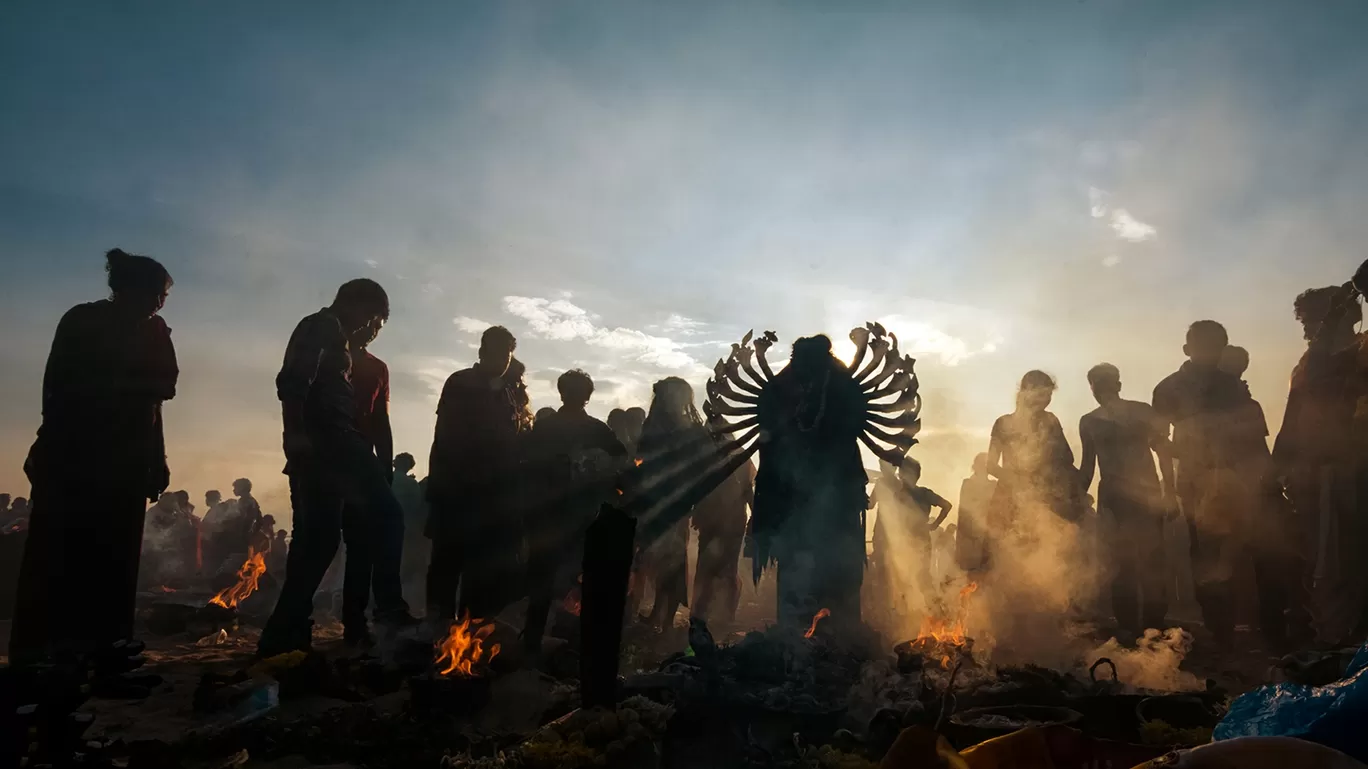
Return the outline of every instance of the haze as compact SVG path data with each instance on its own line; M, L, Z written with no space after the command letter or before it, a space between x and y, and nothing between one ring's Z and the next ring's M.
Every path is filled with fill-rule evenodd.
M21 465L38 423L42 366L58 317L73 304L103 297L102 253L113 246L159 258L177 279L165 313L181 357L180 395L165 408L173 489L228 489L235 476L253 477L267 512L286 513L274 378L289 330L351 276L375 277L390 290L394 315L372 350L391 365L396 442L425 468L437 393L447 374L472 362L479 329L500 322L518 335L536 407L555 404L554 377L571 366L586 368L599 385L591 411L644 403L655 378L683 374L700 390L709 366L748 329L777 331L783 341L881 319L919 359L926 429L918 449L927 484L952 497L995 417L1008 411L1022 372L1042 367L1061 382L1053 408L1076 443L1078 418L1094 406L1083 373L1101 360L1120 366L1127 396L1147 400L1155 382L1180 364L1183 330L1196 318L1217 318L1253 355L1249 384L1276 431L1301 339L1290 302L1305 287L1344 282L1363 257L1368 178L1368 59L1362 3L1085 1L1018 3L569 3L463 2L5 3L0 19L0 247L6 271L0 363L0 491L27 493Z

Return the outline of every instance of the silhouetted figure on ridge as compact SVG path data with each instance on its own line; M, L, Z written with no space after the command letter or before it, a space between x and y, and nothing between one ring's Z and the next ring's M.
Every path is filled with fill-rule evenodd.
M400 552L403 513L389 488L388 473L377 460L372 443L359 431L348 337L369 326L380 327L389 316L389 300L382 286L369 279L356 279L341 285L332 304L303 319L292 333L276 383L282 405L286 469L290 482L294 537L288 557L287 576L274 611L262 634L258 652L264 656L311 648L311 614L314 595L336 553L340 539L345 505L353 503L368 511L374 520L387 522L375 532L377 552ZM396 580L376 595L376 622L399 627L413 622Z
M43 422L24 468L32 484L31 528L20 572L17 602L9 650L13 664L23 664L53 652L86 652L131 637L146 502L158 499L169 483L160 405L175 396L178 368L169 328L159 316L173 282L168 271L155 260L114 249L106 255L111 298L71 308L58 325L44 375L42 391ZM89 600L93 583L102 586L100 600Z

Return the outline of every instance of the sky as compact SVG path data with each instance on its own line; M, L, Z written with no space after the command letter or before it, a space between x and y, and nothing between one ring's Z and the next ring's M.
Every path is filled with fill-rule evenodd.
M1356 2L1104 0L1021 2L399 2L17 2L0 6L0 244L4 270L0 354L0 491L27 492L20 466L38 424L42 365L58 318L72 305L105 297L102 252L115 246L161 259L177 281L165 310L183 370L178 395L165 409L173 487L201 493L251 476L268 512L286 512L275 377L290 329L351 277L375 277L391 292L393 317L372 349L392 368L395 441L425 468L438 392L448 374L472 363L479 329L498 322L516 333L536 406L556 405L554 377L571 366L588 370L599 386L590 411L645 404L654 379L682 374L701 392L710 365L749 329L776 331L782 342L824 331L844 345L850 327L881 320L917 358L924 398L921 460L926 483L951 498L1026 370L1044 368L1060 381L1053 408L1076 446L1078 417L1094 407L1084 373L1102 360L1121 368L1126 395L1147 401L1155 383L1182 363L1182 334L1192 320L1215 318L1253 355L1248 380L1276 432L1290 372L1304 344L1290 304L1301 289L1344 282L1362 258L1368 227L1368 47L1361 43L1368 7Z

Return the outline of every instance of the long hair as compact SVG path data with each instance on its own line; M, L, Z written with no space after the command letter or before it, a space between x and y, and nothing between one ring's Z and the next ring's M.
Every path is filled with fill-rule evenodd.
M694 390L684 379L677 377L668 377L657 382L653 387L653 397L642 430L643 437L703 426L704 422L694 403Z

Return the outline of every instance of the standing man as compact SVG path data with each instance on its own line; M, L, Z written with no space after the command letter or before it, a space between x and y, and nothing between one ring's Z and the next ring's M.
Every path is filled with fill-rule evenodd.
M1232 648L1234 639L1233 551L1239 522L1232 519L1232 500L1242 480L1232 476L1228 426L1249 399L1244 384L1236 377L1218 368L1229 339L1226 329L1215 321L1201 320L1190 326L1183 350L1188 360L1173 374L1161 381L1154 390L1153 404L1160 417L1171 427L1176 491L1189 531L1192 566L1197 599L1203 614L1203 623L1222 649Z
M378 542L392 540L376 536L379 529L396 523L375 518L373 510L349 499L343 515L343 537L346 548L342 608L345 643L364 646L372 640L365 613L374 582L401 581L398 571L401 554L383 554L378 551ZM393 470L393 441L388 408L390 395L389 374L386 364L367 350L380 331L380 324L370 324L353 333L348 340L352 354L352 384L356 406L357 429L368 446L388 484L392 486ZM397 570L393 575L379 573L382 565ZM396 525L403 526L402 515ZM398 540L402 548L402 532Z
M520 435L527 423L518 381L509 376L517 341L507 329L497 325L484 331L476 365L453 373L444 386L437 409L437 419L429 463L428 498L431 508L427 532L432 542L432 556L427 576L428 616L448 621L456 617L458 585L462 612L472 612L475 618L490 618L517 595L517 551L520 545L521 527L514 497Z
M562 374L556 382L563 404L554 414L538 420L531 436L532 466L536 475L534 482L545 491L527 515L529 603L523 639L529 652L539 652L552 600L574 588L583 558L584 537L602 505L613 492L615 480L626 466L627 451L605 423L587 414L586 407L595 387L592 380L584 371L574 370Z
M1079 428L1082 447L1081 481L1085 490L1091 487L1095 469L1100 469L1098 508L1107 510L1116 524L1104 540L1109 546L1115 570L1112 581L1112 610L1121 629L1136 639L1148 628L1163 629L1168 606L1167 583L1168 570L1165 564L1163 530L1165 512L1176 507L1173 468L1167 424L1149 404L1121 399L1121 372L1112 364L1102 363L1088 371L1088 381L1099 408L1082 417ZM1155 455L1159 460L1160 474L1155 473Z
M424 535L424 529L427 518L427 506L423 486L413 473L416 462L412 454L406 452L396 455L393 462L394 473L391 487L404 512L405 521L404 547L401 559L401 578L405 586L420 584L429 562L431 548L430 543Z
M262 657L311 648L311 602L339 545L345 504L356 504L369 511L369 517L375 524L376 556L398 553L402 546L402 512L389 487L387 476L375 458L374 447L358 429L349 338L368 326L380 327L389 316L389 300L381 285L369 279L356 279L341 285L332 304L300 321L289 341L277 383L284 424L285 471L290 481L294 537L288 557L287 576L274 612L263 631L258 651ZM395 625L412 623L395 570L395 578L376 582L377 622Z
M955 564L962 570L971 574L979 572L986 566L987 540L989 535L987 519L998 482L987 473L988 456L985 452L975 456L972 466L972 474L961 483L958 529L954 544Z

